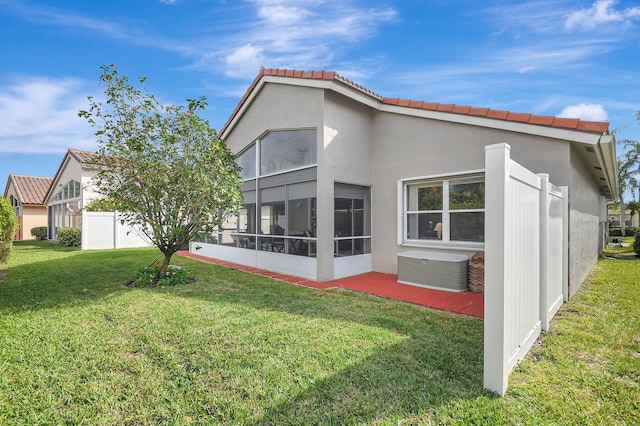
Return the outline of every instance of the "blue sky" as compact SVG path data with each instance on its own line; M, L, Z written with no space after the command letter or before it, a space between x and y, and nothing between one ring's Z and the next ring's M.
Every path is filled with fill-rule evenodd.
M311 70L332 70L382 95L610 122L619 139L640 140L640 125L635 117L640 107L640 2L617 0L526 1L364 0L205 0L85 1L0 0L0 178L4 184L9 173L53 177L67 148L96 149L91 128L76 113L88 106L87 95L100 96L98 81L101 65L115 63L120 72L132 78L146 75L149 90L167 103L183 103L185 99L206 95L210 104L204 115L216 129L222 126L261 66Z

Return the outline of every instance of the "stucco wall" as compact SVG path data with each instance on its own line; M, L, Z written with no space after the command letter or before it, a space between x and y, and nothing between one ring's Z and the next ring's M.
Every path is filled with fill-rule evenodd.
M570 220L569 237L570 241L569 262L569 295L573 296L579 289L597 260L599 252L600 228L599 223L603 212L599 211L603 205L599 200L599 191L596 185L585 166L580 160L577 148L572 148L570 157L571 169L571 180L569 194L569 214Z
M225 138L228 145L235 154L240 151L268 130L306 128L317 128L321 138L323 112L322 108L323 91L318 89L278 84L266 84L258 94L237 124Z
M384 112L375 113L372 130L373 188L372 194L373 226L375 233L372 249L374 270L387 273L397 273L397 254L402 251L411 250L416 248L397 246L397 215L398 179L430 176L484 169L484 145L505 142L512 146L512 158L535 173L549 172L551 181L557 185L568 185L570 178L568 167L569 143L518 133L406 116ZM449 251L470 255L478 249L468 250L464 249L452 250L450 245L434 243L430 249L442 248Z
M35 227L47 227L47 210L45 206L23 206L22 209L23 218L22 231L22 240L31 240L35 238L31 234L31 229Z

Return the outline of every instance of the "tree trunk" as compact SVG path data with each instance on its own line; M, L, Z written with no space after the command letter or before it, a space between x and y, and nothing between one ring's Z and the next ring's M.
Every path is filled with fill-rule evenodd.
M620 210L621 212L620 219L621 237L625 237L625 232L626 228L625 223L626 222L625 217L625 213L626 207L624 202L621 198L620 201Z
M159 274L157 278L158 280L166 277L166 275L170 261L174 252L170 252L168 253L164 253L164 259L160 269Z

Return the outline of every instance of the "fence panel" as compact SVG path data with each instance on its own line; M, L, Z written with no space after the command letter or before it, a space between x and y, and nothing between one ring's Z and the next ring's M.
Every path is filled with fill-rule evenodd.
M557 187L550 183L548 174L540 174L542 181L542 191L543 197L541 207L542 232L541 237L541 303L540 310L542 330L549 330L551 320L565 301L568 295L568 187Z
M541 328L540 311L541 259L541 221L542 179L510 159L510 145L498 144L485 147L485 171L486 175L485 210L485 313L484 336L484 387L504 395L507 387L509 375L516 363L525 356L539 335Z
M119 212L91 212L83 211L82 216L82 241L81 246L83 250L126 248L130 248L143 247L151 245L142 234L139 229L130 226L122 221Z

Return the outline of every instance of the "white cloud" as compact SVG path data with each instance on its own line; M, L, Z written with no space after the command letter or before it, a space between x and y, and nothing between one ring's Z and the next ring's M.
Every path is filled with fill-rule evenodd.
M261 65L264 59L261 48L248 44L238 48L231 52L224 58L225 68L225 75L232 77L244 77L244 73L247 68L255 70L252 72L255 74Z
M219 51L209 51L203 54L195 66L199 68L215 68L222 66L225 75L240 78L251 78L255 76L260 66L280 68L315 69L329 66L335 57L335 52L344 47L354 46L375 34L379 25L394 20L398 13L392 9L364 8L352 5L348 2L325 2L321 0L309 0L296 2L294 7L289 2L280 0L250 0L249 4L253 6L252 13L254 17L234 30L225 40L218 40L216 44L228 47Z
M613 8L617 2L616 0L596 0L589 9L582 9L569 14L565 22L565 29L572 30L577 27L582 28L587 30L592 29L598 26L613 23L619 23L624 25L628 25L635 19L640 19L640 7L636 6L622 10L617 10Z
M577 118L589 121L608 121L608 115L602 105L597 104L579 103L580 104L566 106L558 116L568 118Z
M52 153L63 152L70 147L82 149L95 149L93 131L86 121L77 116L78 110L88 108L88 98L77 93L88 93L87 89L80 81L69 79L22 78L0 88L0 114L3 118L3 124L0 128L0 152L29 153Z

